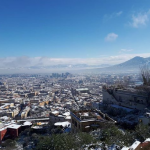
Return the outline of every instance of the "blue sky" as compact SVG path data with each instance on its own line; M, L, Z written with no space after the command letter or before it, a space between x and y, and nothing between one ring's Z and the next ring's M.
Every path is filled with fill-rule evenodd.
M23 64L27 64L28 61L32 62L31 65L40 63L44 65L58 63L76 63L99 64L116 64L129 59L135 56L150 57L150 51L149 47L150 39L150 0L4 0L0 2L0 58L3 66L15 61L15 65L18 65L17 61L23 60Z

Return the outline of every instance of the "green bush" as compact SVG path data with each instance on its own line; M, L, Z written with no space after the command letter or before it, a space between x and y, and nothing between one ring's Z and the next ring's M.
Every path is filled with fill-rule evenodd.
M53 135L50 137L44 137L40 138L38 145L37 143L37 148L35 149L40 150L45 150L49 149L54 150L62 150L79 149L82 145L87 144L89 144L93 142L93 138L90 134L86 133L78 133L76 134L59 134Z
M6 140L1 144L3 148L4 147L10 147L14 148L16 146L16 142L14 140L8 139Z

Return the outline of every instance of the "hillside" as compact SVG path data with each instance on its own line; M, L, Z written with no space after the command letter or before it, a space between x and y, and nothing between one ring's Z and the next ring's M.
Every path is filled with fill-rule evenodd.
M135 72L139 72L141 66L146 65L150 66L150 57L146 58L141 57L137 56L127 61L120 64L115 65L110 67L102 68L93 69L94 72L104 72L109 73L109 72L113 73L117 73L115 72L120 73Z

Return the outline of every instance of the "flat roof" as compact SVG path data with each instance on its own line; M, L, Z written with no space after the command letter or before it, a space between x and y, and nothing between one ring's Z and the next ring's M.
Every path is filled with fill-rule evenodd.
M8 128L17 129L21 127L21 125L13 124L10 125L6 127Z
M130 146L130 149L134 149L138 147L138 145L142 142L136 141Z
M57 122L53 125L57 126L61 126L65 127L71 124L71 123L67 121L65 122Z
M78 88L80 89L76 89L76 91L81 91L90 90L87 88Z

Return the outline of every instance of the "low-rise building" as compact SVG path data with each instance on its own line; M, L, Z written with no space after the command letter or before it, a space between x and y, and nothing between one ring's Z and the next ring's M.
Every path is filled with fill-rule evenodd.
M71 114L71 122L72 132L77 132L79 131L84 132L88 132L92 130L96 130L94 129L100 128L106 124L112 123L111 124L117 123L116 122L116 121L112 119L107 115L101 112L102 111L95 110L91 111L93 110L82 110L78 111L72 111Z

